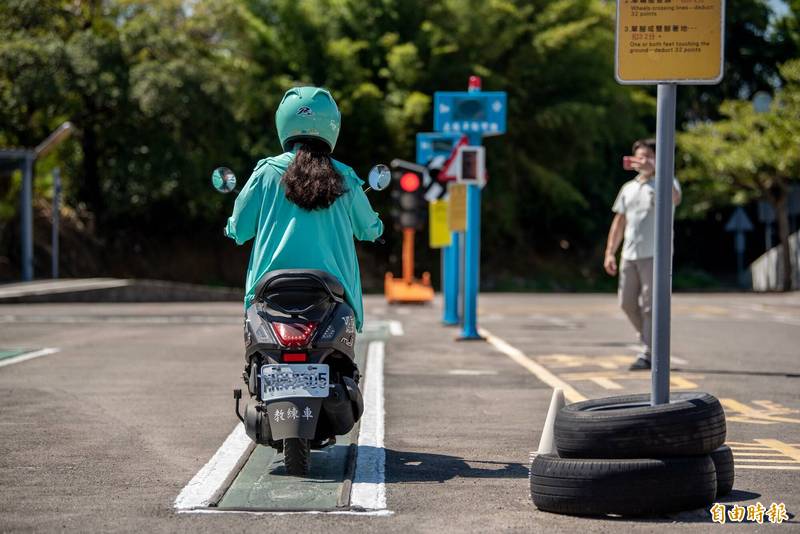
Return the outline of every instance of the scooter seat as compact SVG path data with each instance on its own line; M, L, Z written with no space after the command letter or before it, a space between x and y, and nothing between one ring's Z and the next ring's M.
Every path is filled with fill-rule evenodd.
M319 270L293 269L285 269L267 272L256 285L254 293L257 299L263 298L264 294L288 292L324 291L326 286L337 298L345 298L344 287L336 277L325 271Z

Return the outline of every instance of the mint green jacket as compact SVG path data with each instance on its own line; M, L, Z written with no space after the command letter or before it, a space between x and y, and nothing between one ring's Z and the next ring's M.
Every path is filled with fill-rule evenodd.
M246 279L245 309L253 302L255 285L266 272L281 269L320 269L328 272L340 280L345 290L347 300L355 312L357 328L360 332L363 324L363 306L359 267L353 237L365 241L374 241L383 233L383 224L372 208L362 188L363 182L350 167L333 159L334 167L343 178L345 193L326 209L306 211L287 199L281 179L294 157L294 151L286 153L259 161L253 173L237 197L233 211L225 229L225 235L233 239L240 245L254 238Z

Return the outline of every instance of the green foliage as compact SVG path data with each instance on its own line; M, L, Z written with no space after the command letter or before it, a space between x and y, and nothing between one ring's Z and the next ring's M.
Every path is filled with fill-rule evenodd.
M690 209L699 214L708 209L715 203L744 203L753 199L767 200L774 208L782 250L782 289L791 289L791 257L789 250L788 198L790 193L790 182L800 182L800 60L792 60L779 69L785 85L776 92L774 101L767 112L758 113L749 101L724 101L719 109L724 118L714 123L701 123L693 126L679 138L685 176L690 184Z
M527 259L508 265L508 257L529 258L528 249L547 255L565 238L581 249L595 247L610 218L608 206L624 176L618 161L634 139L647 135L653 128L654 100L649 90L619 86L613 79L614 5L602 0L219 0L7 0L0 4L0 145L34 146L65 119L79 127L75 138L38 167L37 195L48 195L46 174L56 163L62 167L67 204L93 213L102 238L136 234L169 235L169 239L219 230L231 200L214 194L208 186L209 172L221 163L236 169L242 180L257 159L280 151L273 115L283 91L297 83L329 87L344 116L336 156L364 173L373 163L399 157L413 160L414 133L430 130L432 92L463 89L470 74L481 75L485 89L509 92L508 135L487 141L491 184L485 191L484 256L502 268L525 272ZM769 86L781 77L774 69L775 59L800 51L796 0L788 17L772 21L765 0L730 1L728 78L721 88L698 88L680 92L702 108L683 105L691 119L715 117L720 100ZM9 178L0 190L0 217L11 217L16 188ZM705 160L693 144L686 172L703 180ZM719 200L727 194L718 179L704 185ZM731 103L722 110L733 115L744 112ZM387 208L388 196L375 196L380 208ZM702 130L693 131L684 142L702 137Z
M786 83L777 93L769 111L761 113L755 111L751 102L738 100L724 101L719 109L724 119L719 121L697 123L679 136L680 173L687 185L688 194L695 197L687 202L689 210L701 214L716 204L743 204L754 199L768 199L775 191L788 189L788 182L800 178L800 59L784 64L780 71Z

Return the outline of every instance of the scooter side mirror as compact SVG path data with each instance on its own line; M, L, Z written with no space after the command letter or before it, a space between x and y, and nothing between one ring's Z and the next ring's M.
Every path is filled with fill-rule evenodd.
M234 190L237 182L235 174L228 167L219 167L213 171L211 179L213 187L220 193L228 193Z
M378 191L386 189L389 185L391 180L391 171L385 164L377 164L369 171L368 178L369 187L374 190Z

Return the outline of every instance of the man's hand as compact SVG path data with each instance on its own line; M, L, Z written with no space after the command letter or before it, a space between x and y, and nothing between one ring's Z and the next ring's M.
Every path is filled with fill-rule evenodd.
M646 176L653 176L655 173L655 162L652 158L644 157L633 157L631 166L637 171L642 174Z
M623 240L624 230L626 223L626 219L623 213L617 213L612 222L609 232L603 265L607 273L612 276L616 275L618 270L616 258L616 252L620 244Z
M616 275L618 270L617 265L616 258L614 254L606 254L604 262L604 266L605 270L609 275L614 276Z

